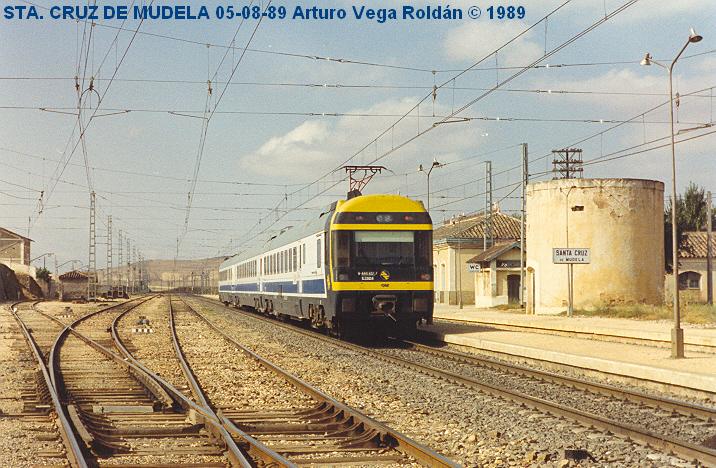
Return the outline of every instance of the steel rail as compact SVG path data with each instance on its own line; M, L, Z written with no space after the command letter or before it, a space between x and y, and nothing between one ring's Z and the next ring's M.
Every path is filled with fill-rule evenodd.
M381 437L385 443L400 452L413 458L425 466L436 467L455 467L459 465L442 455L413 440L405 435L336 400L314 386L302 380L288 371L269 361L243 345L228 335L182 298L181 298L191 311L211 328L243 353L252 358L264 367L270 370L319 402L324 402L331 405L340 411L366 426L374 429Z
M42 353L32 334L25 324L15 311L15 307L21 304L22 302L11 304L11 312L19 326L37 362L38 367L41 372L51 398L55 413L59 422L58 428L66 450L68 460L71 466L77 468L87 468L88 464L84 453L75 435L74 429L69 420L65 414L57 392L50 377L50 374ZM33 307L38 303L36 302Z
M226 430L221 424L219 418L211 409L208 405L204 405L204 400L199 408L195 403L188 399L177 389L167 382L162 379L136 359L129 351L118 333L117 326L120 320L134 308L120 313L113 321L111 327L111 333L116 346L124 356L153 378L156 382L164 388L177 403L185 409L193 409L203 416L204 422L210 426L208 429L218 438L223 441L227 449L227 455L233 466L237 466L245 468L251 468L253 465L249 462Z
M215 412L204 391L196 379L194 373L189 365L178 338L175 323L174 310L172 305L171 296L169 296L169 310L170 326L175 353L180 363L185 377L189 383L193 394L200 404L210 412L222 423L221 434L223 438L233 441L228 433L230 432L241 438L248 447L248 451L254 460L261 460L269 466L293 467L297 466L284 457L269 448L232 424L224 416L219 413Z
M319 340L331 343L337 346L364 354L385 362L414 370L421 373L469 387L476 388L498 398L506 399L515 403L531 407L558 417L569 418L582 424L620 435L666 452L670 452L687 459L692 459L708 465L716 465L716 450L679 440L669 436L651 433L633 425L612 420L515 391L493 386L469 377L459 375L451 372L388 355L360 346L279 322L238 309L246 316L282 327ZM199 297L215 305L222 304L210 299Z
M542 370L529 368L516 364L509 364L485 357L460 352L441 349L408 340L401 340L416 350L439 357L467 364L475 364L479 366L513 374L524 376L592 392L615 398L623 399L653 407L676 412L687 416L698 417L708 420L716 420L716 409L704 406L646 394L638 391L616 387L611 385L588 381Z
M128 304L125 302L120 304L96 311L86 315L74 322L72 326L66 326L62 333L70 332L81 339L86 343L122 365L136 372L135 376L139 375L143 377L140 381L145 384L144 380L149 379L145 386L149 385L161 389L172 404L177 401L182 408L194 410L205 424L221 427L221 423L215 415L207 413L204 409L185 397L182 393L133 358L121 341L116 333L116 329L111 329L118 347L125 356L125 359L74 329L77 324L91 317ZM228 456L235 466L252 466L245 459L234 443L234 447L228 446L229 452ZM140 305L156 297L152 296L130 306L131 307L120 314L124 315ZM47 318L64 326L66 325L59 320L42 312L38 311ZM56 353L51 352L51 363ZM85 427L75 429L87 431ZM77 417L76 419L80 425L81 423ZM55 347L53 344L53 352Z
M90 346L122 366L127 368L128 372L140 381L155 397L159 401L166 406L172 406L174 401L160 385L152 378L151 373L128 362L102 345L84 335L75 329L81 323L97 315L119 308L130 305L130 310L152 299L154 296L147 298L141 298L119 304L92 312L81 317L70 324L65 326L65 328L57 337L51 349L49 357L49 368L53 386L59 392L59 385L58 378L60 377L59 364L59 350L70 333L77 337Z

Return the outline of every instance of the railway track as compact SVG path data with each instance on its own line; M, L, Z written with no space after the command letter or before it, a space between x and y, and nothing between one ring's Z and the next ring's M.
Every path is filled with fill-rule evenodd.
M208 435L203 425L187 420L187 416L177 404L173 389L165 389L160 379L142 367L127 361L116 353L111 336L107 332L113 315L130 310L148 299L139 299L93 312L70 323L58 334L48 353L43 353L35 340L35 335L16 314L17 319L34 354L45 380L71 466L155 466L222 467L227 465L226 448ZM61 323L59 319L37 311L49 321Z
M233 434L239 431L262 445L266 451L279 454L278 464L292 465L356 465L373 466L377 464L403 465L410 464L423 464L429 466L456 466L453 462L392 429L335 400L322 392L258 355L227 335L184 300L171 300L170 307L172 336L182 367L190 381L196 399L213 409ZM209 349L219 349L224 352L239 351L268 373L288 383L298 395L291 395L286 386L279 388L280 398L273 398L264 391L256 400L264 404L241 407L224 406L217 395L215 403L202 390L202 385L207 386L218 376L226 373L222 370L217 374L215 356L207 361L206 350L209 343ZM186 338L199 334L205 341L202 346L191 345ZM262 385L279 386L273 379L259 373L256 378L261 380ZM255 368L250 375L257 375ZM284 399L294 404L285 404ZM238 363L232 363L235 369Z
M622 389L510 365L476 359L456 353L449 353L413 343L406 343L404 349L388 349L378 350L335 339L291 325L287 325L249 312L241 311L247 316L285 328L323 342L369 356L389 364L409 369L470 388L562 418L568 418L589 428L610 433L645 444L665 453L673 453L687 460L694 460L709 465L716 465L716 450L694 440L691 434L675 436L670 429L676 420L681 420L680 427L694 426L696 434L711 434L712 445L716 416L714 409L655 397ZM606 417L603 413L584 410L584 400L593 397L597 399L610 399L613 410L610 415L622 408L636 406L642 417L639 422L628 420L634 411L628 411L620 417ZM580 396L564 398L544 397L543 387L556 386L562 394L571 395L577 392ZM485 379L480 376L488 371L500 374L491 379ZM201 297L217 307L220 303ZM650 430L646 428L660 427L662 431ZM652 418L647 425L644 418ZM515 384L514 379L520 380L519 385Z
M61 422L53 411L52 395L45 382L46 376L37 365L37 358L45 358L42 349L34 340L27 340L28 330L18 319L18 315L35 316L32 302L18 302L10 306L11 314L14 325L12 329L15 340L12 346L13 352L18 358L18 362L12 364L16 371L13 375L14 384L21 389L18 399L13 398L16 402L14 411L0 412L0 419L11 421L11 427L7 427L5 435L21 441L22 447L17 447L10 456L13 463L33 463L57 465L67 464L69 458L62 440ZM47 325L39 321L32 323L40 328ZM3 447L7 450L12 447Z
M93 312L67 324L39 310L29 312L35 325L58 333L52 345L45 335L39 340L45 344L40 348L33 332L19 316L15 316L42 371L66 449L67 462L72 466L183 466L187 467L250 466L270 466L384 464L401 465L419 463L431 466L456 466L447 459L307 386L302 389L317 405L304 412L293 408L270 412L216 406L211 403L190 366L175 321L176 315L183 315L196 325L196 313L187 306L178 313L170 309L170 324L175 355L189 384L182 390L151 371L133 356L117 329L119 321L136 308L156 299L144 298ZM248 352L249 357L298 387L302 382L241 347L238 343L230 342L232 349ZM205 342L198 349L206 356ZM214 330L221 340L231 340L220 336L221 330ZM203 365L217 365L210 360Z

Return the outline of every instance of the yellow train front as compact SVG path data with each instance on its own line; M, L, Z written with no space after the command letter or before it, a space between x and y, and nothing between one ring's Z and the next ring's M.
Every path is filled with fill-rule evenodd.
M361 195L335 204L327 232L326 284L328 293L326 309L331 330L344 332L384 325L403 334L412 334L418 322L432 323L433 301L432 222L422 203L397 195Z
M263 244L226 259L219 268L219 298L227 305L246 308L274 317L302 321L315 328L341 335L366 331L370 334L392 333L411 334L420 320L431 324L433 312L432 222L422 203L397 195L362 195L333 203L328 210L298 227L286 229Z

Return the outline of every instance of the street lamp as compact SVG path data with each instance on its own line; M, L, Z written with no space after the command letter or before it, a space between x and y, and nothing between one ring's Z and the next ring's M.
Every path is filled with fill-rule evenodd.
M648 66L654 64L667 70L669 78L670 112L671 138L672 168L672 207L671 211L672 223L672 266L674 280L673 287L673 303L674 327L671 334L672 342L672 358L684 358L684 343L683 330L680 323L678 263L677 218L676 212L677 208L676 169L675 145L673 80L673 70L676 63L688 46L692 43L700 42L703 38L699 35L691 27L689 36L687 41L669 66L660 63L654 60L648 52L641 62L641 65Z
M418 172L423 172L427 177L427 211L430 212L430 176L433 169L438 168L443 166L443 164L439 163L435 158L427 171L424 168L422 164L419 165Z

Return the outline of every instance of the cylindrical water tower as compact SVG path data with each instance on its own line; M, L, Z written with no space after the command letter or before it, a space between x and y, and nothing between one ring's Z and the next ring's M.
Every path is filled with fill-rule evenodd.
M658 181L635 179L562 179L529 184L526 191L527 232L526 237L527 272L526 285L528 312L547 314L564 312L568 305L570 280L572 284L573 308L589 309L601 306L638 303L653 304L664 303L664 184ZM569 265L554 263L553 248L590 249L589 264L573 264L570 278Z

